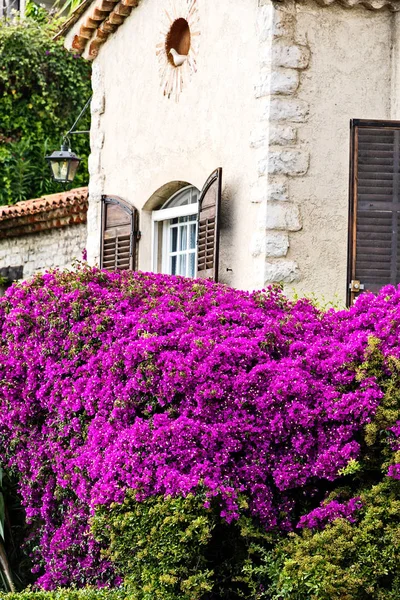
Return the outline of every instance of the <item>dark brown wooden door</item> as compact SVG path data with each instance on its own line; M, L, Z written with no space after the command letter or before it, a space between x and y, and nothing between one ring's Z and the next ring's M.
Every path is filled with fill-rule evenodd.
M138 211L120 198L112 196L103 196L102 201L102 226L101 249L101 257L100 264L101 268L112 271L117 270L133 270L137 268L137 243L139 238L138 223Z
M348 302L352 303L359 292L367 290L377 293L380 288L389 283L396 284L400 282L400 259L399 244L400 206L399 188L400 180L400 122L388 122L353 120L351 124L351 160L349 226L349 257Z
M199 198L198 226L197 261L197 277L202 278L211 278L215 281L218 281L219 262L219 235L220 231L219 220L221 205L222 173L222 168L217 168L209 177L204 185Z

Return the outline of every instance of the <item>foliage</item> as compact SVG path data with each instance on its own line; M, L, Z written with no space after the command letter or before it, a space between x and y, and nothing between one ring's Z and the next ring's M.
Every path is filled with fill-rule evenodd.
M55 2L55 7L58 8L58 14L62 14L67 16L71 16L74 11L80 6L81 2L81 0L57 0L56 4Z
M120 588L110 589L106 588L100 589L86 587L82 589L58 589L52 592L34 591L28 589L18 593L0 594L0 599L3 600L130 600L131 598L130 592L124 588Z
M107 547L106 556L111 559L135 600L149 600L156 597L162 600L195 600L204 596L225 598L253 596L254 578L243 575L243 568L253 552L257 541L269 545L273 538L254 525L250 519L243 517L229 524L220 517L217 503L207 507L204 492L190 494L185 497L157 496L138 502L134 491L129 490L122 504L113 503L110 507L100 506L92 520L92 531L95 537ZM246 502L242 500L242 508L246 508Z
M297 527L307 527L300 536L292 533L269 553L265 553L263 563L259 568L260 576L265 585L265 592L261 597L283 600L302 600L306 597L312 600L381 600L400 598L400 485L395 468L399 460L400 378L400 362L395 355L399 351L396 339L396 322L388 317L386 324L380 323L380 333L382 341L374 336L369 338L365 359L358 369L358 380L374 376L384 392L384 396L371 421L365 428L364 440L358 461L351 460L345 469L338 471L343 478L320 506L302 517ZM383 302L390 302L394 297L387 296L375 301L373 312L375 319L379 314L379 305L384 306Z
M272 574L274 595L266 597L295 600L361 600L370 599L381 600L398 599L400 595L400 486L399 482L388 479L361 494L361 499L365 507L360 516L358 523L353 524L345 519L337 519L322 531L312 532L308 530L301 537L292 534L289 539L276 548L273 559L267 570Z
M212 589L212 572L208 568L202 547L207 546L215 526L215 517L210 510L204 511L201 499L190 494L185 498L180 497L174 498L168 497L164 500L157 497L150 498L140 504L133 493L129 493L122 504L112 504L110 508L102 506L93 522L93 534L109 547L107 554L113 561L135 598L149 599L155 596L167 600L184 599L195 600Z
M55 42L52 38L60 22L48 19L42 10L27 10L33 16L11 21L0 19L0 204L11 204L21 200L37 197L43 194L59 191L59 185L51 180L49 168L43 157L47 154L59 149L62 136L68 131L91 93L90 66L67 52L60 41ZM74 150L83 158L74 186L85 185L87 181L87 157L89 150L88 136L80 135L73 138ZM82 122L82 127L88 128L88 114Z
M75 272L51 272L12 286L0 300L0 461L19 476L19 489L32 529L29 543L39 584L48 590L58 586L119 583L121 574L139 591L143 576L158 596L170 600L178 595L208 596L253 597L262 596L275 580L265 565L273 567L271 537L298 530L298 524L323 527L337 519L353 528L365 507L359 500L392 469L396 478L400 408L398 379L400 319L400 291L389 285L377 297L365 293L349 311L320 311L308 300L288 301L277 288L249 294L207 281L152 274L127 272L111 273L83 266ZM158 552L159 565L136 554L130 559L126 548L143 540ZM188 556L187 565L176 552L177 540L191 530L197 522L197 568L191 537L182 542ZM160 564L179 574L171 589L161 579ZM181 589L184 581L194 582L192 589ZM223 542L222 556L217 557L218 540ZM156 545L170 538L171 548ZM154 529L146 525L150 511ZM183 509L169 515L177 505ZM125 531L114 532L124 523Z

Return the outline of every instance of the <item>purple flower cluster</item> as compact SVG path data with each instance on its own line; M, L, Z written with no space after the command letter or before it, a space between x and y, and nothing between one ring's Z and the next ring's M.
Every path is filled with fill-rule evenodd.
M34 523L35 560L41 586L50 589L60 585L102 584L111 578L112 568L101 556L99 546L90 536L89 519L96 505L123 501L127 488L136 489L139 500L157 494L184 495L202 488L208 499L217 498L227 522L239 516L238 495L247 496L250 513L268 529L292 529L297 489L303 496L315 488L317 480L333 480L350 459L358 457L360 432L373 416L383 394L373 379L356 382L355 365L362 363L370 334L381 338L383 351L399 354L400 291L389 287L377 297L364 294L350 311L321 313L308 301L289 302L278 290L248 293L205 281L142 273L110 273L84 267L75 273L51 272L9 289L0 303L0 461L19 472L21 494L28 519Z
M301 518L297 527L299 528L322 529L329 523L339 518L346 519L352 523L356 522L356 514L363 506L363 504L360 497L355 497L346 502L341 502L334 500L320 506Z

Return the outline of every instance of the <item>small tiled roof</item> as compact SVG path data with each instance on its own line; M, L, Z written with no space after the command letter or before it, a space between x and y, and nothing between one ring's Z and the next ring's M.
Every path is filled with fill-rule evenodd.
M79 54L85 52L85 56L91 61L97 56L101 45L105 43L110 34L114 33L130 14L132 10L139 4L140 0L84 0L64 24L62 28L55 37L55 40L63 36L72 28L82 15L87 14L72 41L72 50ZM400 11L400 0L316 0L321 6L329 6L333 4L338 4L348 8L359 6L375 11L386 9L396 11ZM286 0L275 0L282 3Z
M135 7L139 4L139 0L95 0L91 2L90 0L84 0L81 4L75 11L57 34L54 39L61 37L67 33L85 12L86 16L72 42L72 50L79 54L86 50L86 55L89 60L93 60L97 55L101 45L105 43L110 34L116 31Z
M19 202L14 205L0 206L0 239L22 235L86 222L86 215L88 207L88 187L83 187L68 191Z

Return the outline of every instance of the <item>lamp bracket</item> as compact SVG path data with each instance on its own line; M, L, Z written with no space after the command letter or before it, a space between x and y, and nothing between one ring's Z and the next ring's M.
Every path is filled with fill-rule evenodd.
M67 140L69 135L76 134L86 134L91 132L87 130L85 130L79 131L74 129L87 109L92 98L92 96L90 96L86 102L83 108L79 114L77 118L68 132L67 132L63 138L62 144L64 145L65 141L66 140Z

